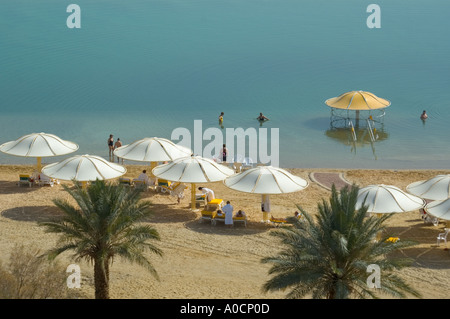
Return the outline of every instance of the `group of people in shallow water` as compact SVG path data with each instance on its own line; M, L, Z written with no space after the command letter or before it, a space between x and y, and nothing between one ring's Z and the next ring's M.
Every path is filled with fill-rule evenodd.
M256 119L261 122L267 121L270 119L268 118L267 117L262 114L264 113L260 113L260 114ZM218 120L219 118L219 125L223 125L224 116L224 112L220 112L222 113L220 114Z
M115 143L114 140L113 134L110 134L109 139L108 137L107 143L109 150L109 157L110 161L114 161L114 150L122 146L122 142L121 141L118 137ZM119 161L119 156L117 159L118 163ZM123 164L123 160L122 158L122 162Z

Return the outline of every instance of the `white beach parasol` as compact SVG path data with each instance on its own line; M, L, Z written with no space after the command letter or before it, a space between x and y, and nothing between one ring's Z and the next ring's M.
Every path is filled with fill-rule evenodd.
M269 166L259 166L229 177L224 180L224 184L231 189L243 192L250 193L262 194L263 220L268 221L268 213L270 210L270 204L269 195L295 192L303 190L308 186L308 182L302 178L291 174L285 170L280 168Z
M368 206L368 212L378 214L376 215L381 218L381 214L392 213L402 213L417 210L424 207L427 201L419 197L409 194L394 186L380 184L382 185L371 185L360 189L358 193L357 202L354 209L360 209L363 205ZM377 233L377 240L381 240L381 233Z
M420 181L409 184L405 189L410 193L423 198L431 200L444 200L450 197L450 175L438 175L426 181Z
M112 163L98 156L90 155L78 155L64 160L60 162L47 165L42 169L42 173L50 177L63 180L75 180L81 182L94 181L98 179L101 180L106 180L120 177L126 173L126 168L118 164Z
M425 200L417 196L409 194L394 186L380 184L382 185L371 185L360 189L358 195L357 202L355 208L360 209L363 204L368 207L368 212L379 214L390 213L399 213L417 210L424 207L426 203Z
M447 200L437 200L427 204L425 207L425 211L429 214L435 217L445 220L450 221L450 199L445 199Z
M190 156L176 159L172 162L155 167L152 172L156 177L175 182L190 183L191 185L191 208L195 210L195 184L200 183L206 183L222 181L229 176L234 174L235 171L221 164L216 163L212 160L198 156Z
M178 158L190 156L192 154L192 150L178 145L167 139L155 137L144 138L127 145L117 148L114 152L115 156L129 160L144 162L157 162L172 161Z
M41 169L41 157L48 157L64 155L77 151L79 147L78 145L72 142L63 140L60 138L52 134L42 133L33 133L21 137L14 141L7 142L1 145L0 146L0 151L10 155L25 157L37 157L37 168L39 172Z
M182 146L178 145L167 139L155 137L144 138L127 145L122 146L114 150L114 155L120 158L134 161L145 162L150 162L150 170L157 166L157 162L161 162L172 161L178 158L186 157L192 155L192 150Z

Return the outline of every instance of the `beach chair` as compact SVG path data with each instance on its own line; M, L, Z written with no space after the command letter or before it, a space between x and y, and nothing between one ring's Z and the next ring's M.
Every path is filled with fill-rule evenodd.
M225 213L217 214L219 213L215 212L214 216L211 222L212 222L213 225L215 225L218 223L216 222L221 222L225 223Z
M39 186L43 186L48 185L52 187L55 185L53 184L57 184L59 183L56 179L50 178L51 177L45 175L41 173L38 180Z
M19 174L19 180L17 184L19 188L21 185L29 185L27 186L31 187L33 183L33 181L30 175L28 174Z
M273 226L278 227L282 225L283 225L287 224L287 220L284 218L276 218L271 215L271 218L269 220L270 224L271 222Z
M247 227L247 216L243 216L239 217L237 216L233 216L233 222L234 224L239 223L245 224L244 225L244 227Z
M390 237L386 239L386 242L390 242L394 243L400 240L400 238L398 237Z
M439 246L440 242L440 241L444 241L445 245L447 245L447 237L450 230L450 228L444 228L445 233L439 233L437 237L437 246Z
M196 205L201 205L206 206L207 202L206 201L206 194L196 194L195 197L195 201Z
M179 182L174 182L176 183L171 183L168 185L163 184L159 186L162 193L168 193L170 194L175 189L182 184Z
M220 210L223 206L223 199L214 199L206 204L204 208L201 212L201 217L200 221L207 220L214 224L214 219L218 217L217 214L217 210Z
M184 190L188 188L185 184L181 183L178 183L178 185L174 187L174 189L170 191L170 195L176 197L179 203L181 199L184 198Z
M156 191L164 192L172 183L169 181L162 179L158 179L158 184L156 186Z
M119 180L119 185L130 187L133 185L132 180L130 178L120 177Z

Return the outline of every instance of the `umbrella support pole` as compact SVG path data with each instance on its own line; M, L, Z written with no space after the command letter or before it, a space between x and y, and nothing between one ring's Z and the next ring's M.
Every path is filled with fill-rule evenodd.
M42 167L42 159L41 157L37 157L37 170L40 174Z
M195 183L192 183L191 186L191 208L194 212L196 209L196 200L195 196L196 192L195 187Z
M157 185L158 185L158 181L157 177L153 174L153 169L157 166L157 162L150 162L150 178L153 182L154 179L154 184Z
M269 213L266 208L265 210L262 211L263 215L263 219L262 222L264 223L268 223L270 221L269 217ZM262 205L263 207L265 203L269 201L268 200L269 195L263 194L262 197ZM270 210L270 205L269 207L269 212Z

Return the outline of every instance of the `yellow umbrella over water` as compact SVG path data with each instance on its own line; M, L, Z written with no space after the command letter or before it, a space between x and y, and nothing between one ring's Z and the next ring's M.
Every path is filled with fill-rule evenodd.
M373 110L382 109L387 107L391 105L390 101L379 97L372 93L359 90L360 91L352 91L342 94L337 97L331 98L325 101L326 104L331 107L336 109L349 110L361 111L368 110Z
M356 127L360 126L359 125L359 117L360 111L380 111L383 113L378 117L382 117L384 114L384 109L392 104L390 101L383 98L381 98L370 92L358 90L359 91L352 91L344 93L336 97L326 100L325 103L327 105L332 109L332 115L335 115L340 118L348 118L348 111L355 111ZM347 116L337 115L343 111L347 111ZM373 120L372 116L368 117Z

